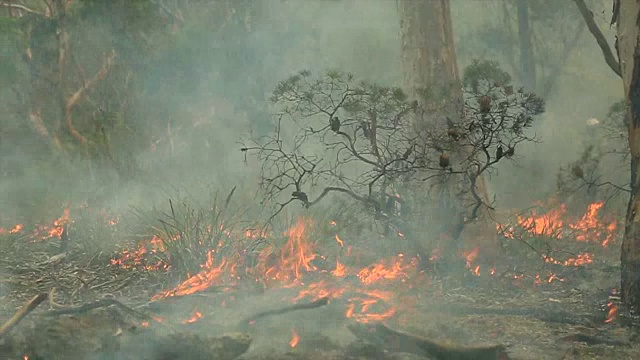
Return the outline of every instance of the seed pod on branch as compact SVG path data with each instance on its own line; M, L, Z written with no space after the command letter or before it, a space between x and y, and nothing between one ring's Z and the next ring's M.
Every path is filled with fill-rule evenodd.
M582 168L579 164L575 164L571 169L571 172L573 176L577 178L582 179L584 178L584 172Z
M513 95L514 91L513 90L513 86L509 85L504 87L504 93L506 96L510 96Z
M448 167L449 167L450 164L449 155L445 153L442 153L439 158L439 166L443 168L444 169Z
M480 108L480 112L483 114L488 114L491 110L491 98L485 95L478 98L478 103Z
M512 157L515 153L515 146L513 147L510 146L504 153L504 156L508 158Z
M408 159L411 154L413 150L413 147L409 147L404 153L402 156L402 160L408 160Z
M370 137L371 133L369 124L364 121L361 121L360 124L361 129L363 130L363 134L365 138L370 139Z
M299 200L306 204L308 203L308 197L306 193L300 191L296 191L292 193L291 197Z
M447 132L450 137L454 140L456 141L460 139L461 135L461 134L459 130L455 128L449 128Z
M503 156L504 152L502 146L498 145L498 146L496 150L495 159L496 161L500 160Z
M331 130L337 133L340 131L341 124L339 119L336 115L336 117L333 117L330 121L330 126Z

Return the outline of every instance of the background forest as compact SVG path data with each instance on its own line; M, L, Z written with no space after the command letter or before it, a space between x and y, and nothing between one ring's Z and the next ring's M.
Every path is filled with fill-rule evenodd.
M519 359L638 358L637 330L624 326L638 319L633 309L640 309L640 241L633 224L640 178L630 181L640 157L630 158L628 134L640 135L640 124L624 104L640 86L631 63L633 42L624 37L610 0L18 0L0 2L0 254L0 316L8 319L0 328L0 356L24 359L132 359L143 353L150 359L246 359L288 351L334 352L335 358L394 358L389 353L409 350L422 359L461 358L507 359L506 346L476 347L480 343L514 344L507 351ZM637 31L630 15L621 22Z
M23 2L33 13L6 7L2 8L2 97L1 153L2 221L35 218L67 201L105 201L112 206L147 200L152 188L234 183L243 178L248 189L255 187L255 166L244 162L237 143L250 135L272 131L274 123L267 99L278 82L300 70L338 69L354 73L358 78L386 85L397 85L401 79L398 12L394 1L135 1L88 1L52 1L52 8L43 8L40 1ZM528 1L534 74L526 75L521 67L516 1L457 1L451 1L457 56L461 70L475 59L495 60L522 85L526 76L533 77L535 91L547 101L547 111L533 128L542 144L530 144L520 152L519 167L502 166L489 183L501 207L522 208L555 192L558 168L579 157L586 146L598 140L600 128L587 125L590 118L605 120L610 106L622 98L618 80L607 66L573 2ZM608 29L609 1L590 2L597 22L610 39L615 31ZM58 34L57 19L63 22L64 33ZM64 47L64 58L60 61L59 48Z

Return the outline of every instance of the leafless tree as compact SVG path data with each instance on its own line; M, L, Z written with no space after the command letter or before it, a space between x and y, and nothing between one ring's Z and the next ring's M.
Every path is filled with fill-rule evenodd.
M482 206L490 207L477 192L476 182L481 175L492 170L499 161L513 158L518 144L536 139L526 133L536 116L544 111L543 101L535 95L513 87L510 77L493 62L476 62L467 69L464 80L464 118L457 121L445 119L447 126L443 128L414 128L416 118L430 116L400 89L356 81L354 75L333 71L317 78L307 71L303 71L281 82L274 91L271 99L276 108L277 127L273 134L252 140L241 150L255 155L261 164L262 184L268 200L277 201L277 213L289 204L298 201L306 208L316 205L331 193L339 193L350 197L372 211L377 218L388 220L391 226L397 226L407 208L407 200L401 196L407 185L429 179L445 181L452 174L463 175L467 184L459 196L475 200L468 205L467 219L474 219ZM462 161L452 162L449 155L466 154Z

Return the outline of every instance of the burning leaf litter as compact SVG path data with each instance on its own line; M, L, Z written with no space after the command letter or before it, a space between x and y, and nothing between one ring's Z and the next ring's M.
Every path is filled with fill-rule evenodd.
M246 253L223 254L224 242L232 242L240 236L249 239L266 238L270 235L249 229L236 232L225 230L226 239L222 239L216 248L207 251L205 264L200 265L201 271L189 277L175 287L153 295L152 300L195 294L219 285L228 291L243 279L263 284L268 287L300 288L292 303L308 297L314 300L324 297L333 299L346 297L345 316L365 322L390 318L397 312L393 305L399 301L402 291L386 291L403 283L404 290L414 288L416 276L424 273L418 270L418 258L408 258L400 254L362 268L349 266L352 249L338 233L334 235L336 247L349 249L333 260L335 266L330 271L324 266L320 271L318 263L327 264L327 258L319 254L316 244L306 237L308 228L314 225L309 219L300 218L284 235L287 240L280 248L273 243L262 248L254 265L248 264ZM571 233L578 242L599 242L603 248L615 241L617 222L613 220L599 221L599 213L605 204L599 202L590 204L582 216L572 220L567 214L567 207L563 204L542 214L533 209L530 216L518 215L516 224L510 226L498 225L497 230L507 238L514 239L524 233L534 236L548 236L557 239L567 239ZM148 240L139 242L138 247L121 249L111 260L111 265L125 269L143 269L147 271L164 272L171 270L171 265L155 256L166 251L166 244L179 238L179 234L170 239L162 239L156 234ZM60 238L66 226L72 223L68 206L62 216L52 222L52 226L36 226L28 239L41 239ZM484 268L475 262L481 250L477 247L461 254L469 271L476 276L498 274L495 266ZM593 263L593 254L585 252L565 259L557 259L548 255L543 255L546 263L568 267L578 267ZM551 272L544 274L530 274L533 284L564 282L564 277ZM26 228L21 223L7 230L0 228L0 234L20 234ZM512 277L514 281L523 279L528 275L515 272ZM105 220L107 224L116 226L118 220L111 218ZM439 249L434 249L431 260L437 259ZM338 224L331 220L329 226L334 227Z

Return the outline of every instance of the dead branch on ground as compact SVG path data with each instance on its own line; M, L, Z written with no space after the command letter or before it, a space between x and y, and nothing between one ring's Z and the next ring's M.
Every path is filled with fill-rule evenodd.
M323 297L319 299L309 303L296 304L277 309L265 311L256 314L250 317L246 322L254 321L258 319L270 316L276 315L280 315L296 311L303 310L315 309L326 305L330 302L328 297Z
M141 319L150 319L151 317L139 311L133 309L117 300L113 299L103 299L94 302L75 307L65 307L49 311L44 315L53 317L54 316L68 315L81 314L89 311L94 309L103 308L111 306L115 306L123 311L128 314Z
M47 299L47 293L40 293L32 298L29 302L24 305L15 313L13 317L6 321L0 328L0 338L4 337L8 333L25 317Z
M385 351L411 353L420 356L429 356L438 360L509 360L505 345L498 345L471 347L458 346L443 343L392 329L382 324L367 324L355 323L348 325L348 328L355 336L374 345L381 344Z

